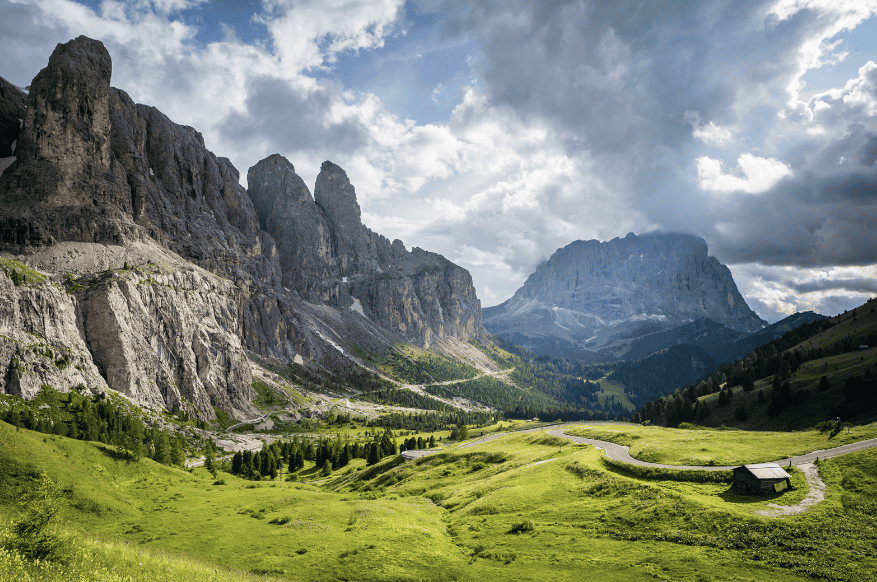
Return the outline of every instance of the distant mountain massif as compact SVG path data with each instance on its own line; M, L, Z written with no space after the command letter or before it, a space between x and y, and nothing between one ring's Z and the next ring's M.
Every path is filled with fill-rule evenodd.
M736 340L745 334L756 332L768 325L747 306L726 266L708 255L705 240L690 235L653 233L639 236L632 234L607 241L576 241L558 250L532 274L514 296L500 305L484 309L484 325L491 332L541 354L591 362L621 359L636 359L663 348L690 340L699 334L711 342Z

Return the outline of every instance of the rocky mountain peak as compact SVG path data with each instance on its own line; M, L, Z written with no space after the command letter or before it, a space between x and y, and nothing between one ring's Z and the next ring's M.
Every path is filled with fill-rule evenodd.
M0 121L12 128L16 159L0 173L0 252L55 278L22 287L0 273L0 391L33 397L45 383L63 390L81 384L97 392L111 387L143 405L183 409L202 418L213 418L215 406L235 416L250 411L253 394L250 354L285 362L310 362L331 370L350 365L344 346L388 346L402 338L427 346L440 338L467 341L483 334L479 304L469 273L437 254L412 252L363 226L354 188L343 169L330 162L324 162L313 197L291 163L278 153L249 168L247 190L239 184L240 175L229 160L210 152L197 129L175 123L154 107L134 103L124 91L110 87L112 62L102 43L82 37L57 46L48 64L33 81L25 106L21 90L0 83ZM59 369L35 360L39 355L19 348L33 336L42 337L49 352L76 354L75 366Z
M315 187L315 200L323 209L333 223L353 225L361 225L361 211L356 198L356 192L345 171L340 167L330 161L324 161L317 179Z
M110 133L111 129L109 98L112 65L109 53L100 41L81 36L66 43L57 45L49 60L48 66L38 73L32 83L28 98L28 108L16 152L19 159L25 161L34 159L68 166L69 152L74 151L81 160L107 167L110 162ZM46 134L38 130L48 127L55 131Z
M652 233L639 236L631 234L604 242L594 240L574 242L558 250L535 270L513 297L501 305L485 310L485 325L489 330L524 343L536 338L550 338L552 342L562 342L570 349L605 350L620 355L633 339L642 335L708 318L739 332L754 332L766 325L745 303L727 267L708 255L708 247L703 239L692 235L671 233Z
M340 273L335 256L330 229L326 218L314 201L305 183L295 171L293 164L279 154L274 154L259 162L248 171L248 193L252 201L261 229L271 235L277 243L283 287L298 291L303 297L319 303L328 301L332 298L331 281L340 279Z

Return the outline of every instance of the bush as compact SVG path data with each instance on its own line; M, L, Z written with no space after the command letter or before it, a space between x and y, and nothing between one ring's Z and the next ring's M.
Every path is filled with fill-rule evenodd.
M529 532L534 530L534 524L531 520L527 520L522 522L514 524L511 528L508 533L522 533Z
M281 517L277 517L273 519L268 522L269 524L280 525L284 525L292 520L292 518L288 516L285 516Z
M13 524L12 530L14 537L3 541L3 545L9 550L19 553L30 561L47 561L65 564L72 562L76 554L76 548L72 539L55 531L54 524L62 505L62 493L47 473L42 472L38 483L24 498L21 503L26 512L25 516Z

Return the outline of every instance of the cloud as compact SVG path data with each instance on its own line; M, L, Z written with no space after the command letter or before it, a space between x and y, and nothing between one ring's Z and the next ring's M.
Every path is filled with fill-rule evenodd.
M404 1L400 0L263 0L264 12L255 19L266 26L271 36L277 55L285 65L301 70L324 66L335 61L342 52L376 48L383 45L385 35L389 33L398 17Z
M870 298L877 296L877 267L838 267L814 269L805 269L794 267L767 267L754 263L730 265L738 287L752 309L769 322L773 322L799 311L812 311L831 316L861 305Z
M875 264L877 243L877 69L871 62L829 91L805 95L801 77L809 70L843 57L834 36L874 14L877 0L766 1L728 4L713 2L610 3L578 1L475 3L458 0L330 0L264 0L250 19L264 35L244 42L232 32L212 42L199 42L202 23L185 11L199 2L104 2L95 10L68 0L0 1L0 50L6 56L0 74L24 86L45 63L55 44L83 34L103 40L115 61L113 82L139 102L155 105L175 121L196 127L216 154L229 157L245 177L247 168L269 153L282 152L311 186L323 160L330 159L344 167L356 187L367 225L381 233L443 254L470 269L486 306L510 296L541 260L574 239L601 239L659 228L702 235L717 258L729 263L812 270ZM429 123L390 111L373 90L351 84L339 69L378 62L400 79L393 91L404 93L425 56L444 67L439 45L470 53L421 92L433 116ZM773 314L800 304L793 298L819 282L787 283L764 275L751 296ZM416 35L422 23L441 28L441 34Z
M700 188L707 191L712 191L725 193L738 191L753 194L761 193L769 189L782 179L791 175L791 170L786 164L774 159L758 157L747 153L741 155L738 159L738 167L736 173L727 173L723 171L721 161L704 156L697 158L697 165L699 184Z

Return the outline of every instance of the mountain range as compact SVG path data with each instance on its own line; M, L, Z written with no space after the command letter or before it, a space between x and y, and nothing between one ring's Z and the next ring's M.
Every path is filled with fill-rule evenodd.
M180 411L213 420L218 409L238 418L252 413L254 357L281 363L305 363L328 371L363 366L351 350L390 350L398 340L448 350L484 336L480 307L469 273L440 255L389 240L363 226L354 188L343 169L328 161L323 164L312 195L287 159L274 154L248 170L248 189L239 184L240 174L230 161L209 152L199 131L174 123L154 107L135 104L124 91L111 87L112 59L101 42L81 36L55 48L46 67L35 76L27 94L3 80L0 130L7 166L0 176L0 249L7 274L17 272L23 281L0 276L0 391L31 398L44 386L100 392L110 386L140 405Z
M769 327L747 306L727 268L709 254L705 240L690 235L657 233L598 241L576 241L554 253L507 302L482 311L470 274L441 255L388 239L363 225L355 188L342 168L326 160L311 192L288 159L274 153L248 169L245 189L239 172L228 159L211 153L198 130L175 123L154 107L134 103L124 91L111 87L112 61L102 42L83 37L59 45L26 91L0 80L0 266L7 276L0 278L0 392L33 399L44 387L98 393L110 387L141 407L180 412L209 422L223 415L241 419L255 415L256 388L297 366L294 382L328 392L362 393L368 387L383 404L497 409L525 416L541 411L584 417L618 412L595 381L612 370L584 371L588 363L630 361L644 369L673 369L672 378L649 389L666 390L747 353L784 329L822 316L807 313ZM446 359L416 362L403 345L429 350ZM494 344L491 332L536 353L510 352ZM412 390L408 383L440 379L459 383ZM542 362L538 356L570 359L570 363ZM410 392L404 397L386 392L389 386ZM630 393L631 403L647 396Z

